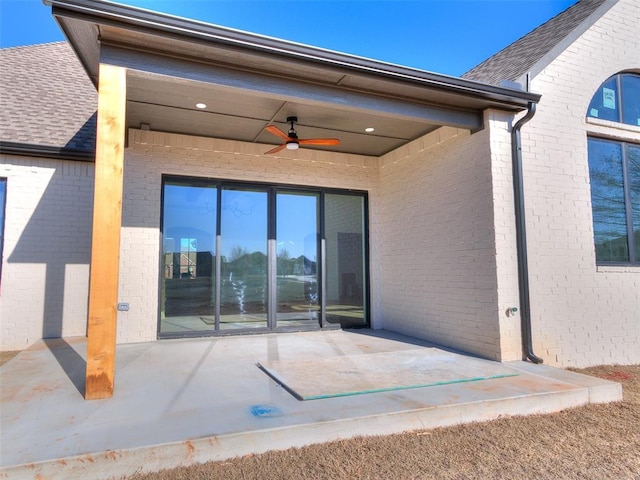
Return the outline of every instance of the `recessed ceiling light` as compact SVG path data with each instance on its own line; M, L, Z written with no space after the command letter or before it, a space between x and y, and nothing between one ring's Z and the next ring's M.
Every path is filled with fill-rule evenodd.
M367 127L366 129L365 127L365 132L370 133L374 132L375 130L375 128L373 127Z
M208 106L204 103L198 103L194 106L196 106L196 108L200 109L204 109Z

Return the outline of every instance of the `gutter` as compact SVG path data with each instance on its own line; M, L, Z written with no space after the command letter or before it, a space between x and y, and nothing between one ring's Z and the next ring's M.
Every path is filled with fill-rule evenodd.
M295 61L312 63L334 68L343 69L362 75L368 75L397 82L409 83L428 88L500 103L504 106L525 108L527 102L538 101L540 96L529 92L496 86L458 77L454 77L402 66L279 39L142 9L101 0L42 0L45 5L51 6L53 15L87 22L91 22L169 38L178 38L202 41L213 47L224 48L237 48L243 51L271 57L275 56Z
M5 141L0 141L0 153L11 155L41 157L55 159L93 162L95 159L95 150L85 150L60 147L36 145Z
M512 160L515 210L519 292L521 315L521 327L523 358L537 364L543 363L542 359L534 354L532 344L531 319L529 281L529 273L528 266L524 198L522 162L522 150L520 130L534 115L536 111L536 102L529 102L526 115L516 122L512 129L511 134Z

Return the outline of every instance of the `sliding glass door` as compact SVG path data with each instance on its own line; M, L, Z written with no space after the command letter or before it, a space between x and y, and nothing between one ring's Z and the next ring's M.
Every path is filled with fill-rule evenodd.
M365 200L363 196L329 193L325 195L326 281L326 299L325 306L327 323L340 323L343 326L361 326L367 323L366 307L367 303L366 256Z
M277 303L276 320L278 326L309 325L319 326L319 290L318 286L319 234L319 196L315 193L278 191L276 197L276 299Z
M266 190L223 187L221 192L220 259L220 330L244 328L267 328L267 298L268 272L267 241L268 199Z
M216 292L215 260L216 256L217 190L214 186L186 182L179 184L165 184L163 194L163 221L161 273L161 319L160 332L179 334L179 333L215 330Z
M362 193L315 189L243 184L233 182L166 178L163 185L161 281L159 335L163 337L194 336L264 330L313 329L334 326L367 326L366 196Z

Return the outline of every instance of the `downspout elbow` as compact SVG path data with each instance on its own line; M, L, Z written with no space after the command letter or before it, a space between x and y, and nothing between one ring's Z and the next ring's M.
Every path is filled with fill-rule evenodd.
M518 273L521 319L523 358L537 364L543 363L542 359L533 353L532 339L529 276L525 216L521 137L520 132L522 127L536 114L536 102L529 102L527 113L513 125L511 133L512 158L516 232L516 238L518 265Z

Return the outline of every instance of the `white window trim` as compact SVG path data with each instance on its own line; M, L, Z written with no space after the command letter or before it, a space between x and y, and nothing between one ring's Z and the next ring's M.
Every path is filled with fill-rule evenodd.
M588 117L586 118L587 128L587 135L603 138L609 138L613 140L622 141L630 143L640 144L640 126L629 125L611 121Z
M605 265L597 265L595 270L599 273L636 273L640 274L640 266L634 265L623 266Z

